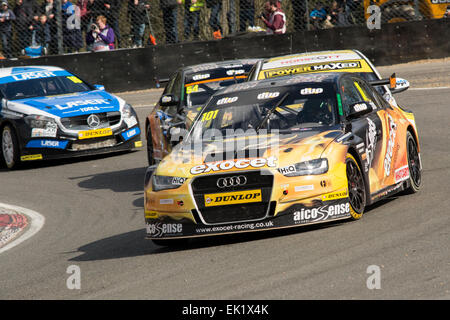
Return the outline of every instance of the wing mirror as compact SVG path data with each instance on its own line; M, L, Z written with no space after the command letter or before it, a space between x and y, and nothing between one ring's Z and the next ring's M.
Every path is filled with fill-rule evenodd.
M374 109L372 105L364 101L361 101L350 105L349 109L349 113L347 114L347 118L356 118L366 114L372 112Z
M105 87L103 85L95 84L92 86L97 90L99 90L104 91L105 89Z
M173 106L177 106L179 103L179 98L176 96L172 94L164 94L160 99L160 103L159 101L160 106L165 107Z
M397 93L402 92L408 89L410 85L408 81L402 78L397 78L395 73L393 73L390 77L386 79L376 80L369 81L369 82L372 86L376 86L389 85L390 90L392 94L396 94Z
M391 89L391 93L394 94L402 92L408 89L410 85L409 81L406 80L402 78L396 78L395 84L395 88Z

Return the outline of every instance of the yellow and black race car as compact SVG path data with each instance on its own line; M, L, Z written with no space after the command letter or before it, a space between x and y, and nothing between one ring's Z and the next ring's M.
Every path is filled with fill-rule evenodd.
M357 50L352 50L335 50L311 52L299 53L269 58L267 59L260 59L253 67L248 76L247 81L260 80L297 74L331 72L349 72L357 74L367 81L373 81L382 79L380 74L370 60L364 54ZM397 82L395 88L391 88L385 85L376 88L379 93L390 103L396 105L397 104L392 94L406 90L410 86L407 80L396 77Z
M147 237L162 245L176 244L185 238L291 227L347 219L361 219L366 206L400 191L417 192L421 184L421 172L420 149L414 115L410 112L387 103L373 87L386 83L381 81L371 84L353 73L319 73L247 82L230 86L216 93L200 112L187 136L156 166L148 168L145 179L145 220Z

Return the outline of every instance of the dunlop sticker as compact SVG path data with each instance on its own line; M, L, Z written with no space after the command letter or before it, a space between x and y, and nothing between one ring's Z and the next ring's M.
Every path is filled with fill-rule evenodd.
M100 129L85 131L80 131L78 135L79 139L87 139L101 137L105 136L109 136L113 134L111 128L104 128Z
M41 160L43 159L42 154L32 154L34 155L29 155L21 156L21 161L26 161Z
M348 192L346 191L342 191L338 192L335 192L326 194L322 196L322 201L326 201L335 200L345 198L349 197L348 196Z
M237 204L258 202L262 202L262 194L260 189L256 190L249 190L238 192L219 193L213 194L205 194L204 197L205 207L218 206Z

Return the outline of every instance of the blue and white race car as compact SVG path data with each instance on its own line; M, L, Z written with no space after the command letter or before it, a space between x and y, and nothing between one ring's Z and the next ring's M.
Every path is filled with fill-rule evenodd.
M103 86L89 84L79 78L75 75L61 68L45 66L31 66L27 67L0 68L0 139L1 149L0 158L9 169L14 168L23 161L52 159L129 150L141 147L139 120L133 108L122 99L105 91Z

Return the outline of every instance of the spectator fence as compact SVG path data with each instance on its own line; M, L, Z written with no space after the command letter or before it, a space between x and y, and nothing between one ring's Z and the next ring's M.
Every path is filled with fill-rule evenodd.
M259 17L264 14L268 15L266 4L267 0L15 0L1 1L0 18L1 51L4 58L31 57L52 54L59 54L89 51L95 48L112 49L141 47L174 43L220 39L231 36L240 36L255 32L265 33L266 27ZM381 28L381 23L443 18L450 9L450 0L281 0L280 5L286 17L286 32L291 32L366 25L370 28ZM99 15L104 15L115 36L112 43L107 41L110 32L93 29ZM87 33L96 32L94 37L99 43L87 43Z

